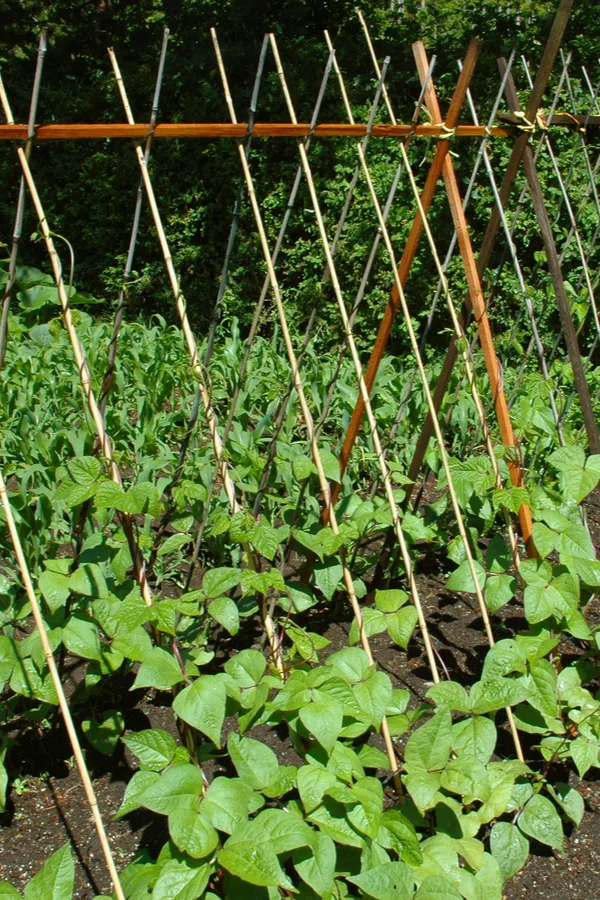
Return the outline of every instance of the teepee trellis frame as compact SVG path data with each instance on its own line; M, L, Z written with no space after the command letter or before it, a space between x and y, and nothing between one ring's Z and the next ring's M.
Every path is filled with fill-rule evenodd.
M413 45L422 90L412 122L397 123L385 84L388 59L380 70L364 18L359 15L378 82L368 123L355 123L336 52L326 34L329 55L311 123L297 122L274 35L263 42L247 124L237 122L216 32L211 32L230 123L165 123L157 121L168 36L165 30L149 124L135 123L114 51L109 52L127 123L35 125L46 38L42 33L28 125L15 124L1 78L0 93L6 124L0 124L0 140L25 142L16 148L22 172L8 282L5 288L0 326L0 368L6 351L8 318L27 187L45 240L85 399L95 426L98 444L113 483L123 485L104 417L113 375L144 198L150 207L198 389L177 471L179 477L202 406L214 450L215 472L210 494L222 485L233 513L244 507L225 451L245 370L243 366L222 432L219 426L207 376L244 198L249 200L267 269L245 355L247 361L265 300L272 294L293 379L278 408L272 442L252 515L259 519L277 442L292 390L297 394L322 493L325 517L335 534L339 529L335 508L341 482L330 486L322 463L319 440L335 387L333 378L321 419L314 423L302 376L302 357L311 340L318 310L315 305L300 351L295 350L275 268L300 185L304 180L316 218L325 262L324 277L337 299L343 334L337 373L345 352L350 353L359 388L358 401L341 449L340 466L343 476L366 412L369 437L375 449L381 482L393 513L393 526L434 683L439 680L436 654L417 586L386 459L387 449L370 396L396 314L402 310L429 409L408 474L416 481L431 435L435 436L490 646L494 643L491 623L475 570L473 556L454 489L439 414L455 362L461 356L498 486L502 483L474 370L476 364L464 335L471 311L475 316L502 441L510 450L515 447L501 366L497 358L481 284L498 232L502 228L518 279L543 376L549 380L548 364L528 298L505 208L521 164L525 172L542 235L590 448L598 453L600 441L575 329L562 282L561 263L569 241L576 239L596 328L600 328L588 263L598 229L586 253L577 230L577 215L570 203L568 189L572 172L563 180L548 143L572 229L559 255L535 166L546 135L534 156L529 139L539 129L580 129L600 124L595 91L588 114L579 115L569 83L572 113L555 113L559 89L548 121L538 112L574 1L561 0L525 112L519 108L511 72L500 62L502 83L511 113L499 124L480 125L469 88L479 52L478 42L471 42L444 122L432 79L434 60L428 61L422 44ZM35 141L101 138L134 139L140 174L133 224L109 352L109 362L99 400L95 396L85 352L73 322L62 267L28 160ZM152 142L162 138L218 138L237 141L243 178L236 201L206 352L201 360L154 193L148 166ZM424 342L418 343L403 291L424 233L440 277L437 295L445 298L455 331L436 389L430 390L423 360ZM274 250L269 245L250 167L251 141L266 137L297 140L300 163ZM331 137L355 138L358 162L333 241L329 243L308 154L311 141ZM23 584L30 602L117 898L124 896L53 657L3 477L0 472L0 495ZM354 304L347 309L335 262L337 248L360 176L366 183L378 228ZM470 138L482 139L478 164L483 159L496 203L476 260L464 210L449 149ZM364 374L352 331L381 240L392 268L392 293L369 364ZM367 163L367 145L372 139L399 141L402 159L384 208L380 205ZM258 92L268 49L273 57L291 122L256 122ZM398 266L387 219L401 175L406 175L415 199L414 222ZM427 216L442 175L454 225L453 245L442 265ZM424 187L420 195L406 150L413 140L424 137L438 142ZM469 286L461 316L454 307L445 273L457 242ZM275 670L285 679L282 651L283 635L264 596L257 599ZM142 596L147 605L154 603L145 562L136 540L135 522L124 512L122 519ZM346 112L346 123L318 123L321 104L332 70L336 76ZM342 552L343 579L363 647L371 663L376 665L348 560ZM487 147L492 140L513 138L515 142L500 188L496 186ZM396 751L384 716L382 732L396 789L401 790ZM534 555L530 512L524 503L518 513L528 555ZM598 206L594 167L581 141L591 195ZM515 454L508 459L512 484L522 485L521 463ZM519 737L510 710L506 711L517 755L522 759ZM260 561L251 547L244 545L247 566L260 569ZM389 114L390 125L375 120L382 97ZM469 103L473 125L459 122L464 101ZM519 548L508 518L507 527L518 568ZM423 125L418 120L423 100L433 121ZM563 442L560 417L551 394L558 439ZM203 522L197 536L195 557L202 541ZM563 59L563 79L567 78L568 59Z

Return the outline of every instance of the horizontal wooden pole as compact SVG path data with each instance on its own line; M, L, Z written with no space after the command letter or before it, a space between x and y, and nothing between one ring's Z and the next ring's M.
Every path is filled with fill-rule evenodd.
M143 139L151 132L151 125L142 123L130 125L126 123L70 124L36 125L35 140L106 139ZM242 138L248 134L248 124L212 123L158 123L152 133L155 138ZM423 124L415 126L408 124L375 124L372 129L373 137L399 138L412 133L418 136L429 137L441 137L447 132L443 124ZM253 134L257 137L305 137L311 132L310 123L254 123ZM363 137L367 131L366 124L334 123L324 123L316 126L314 136L331 137ZM28 125L12 125L0 124L0 140L26 140ZM586 121L586 117L558 114L553 117L552 126L581 127ZM457 125L454 133L458 137L482 137L487 131L486 126ZM509 124L490 128L489 133L495 137L510 137L520 133L517 126ZM600 116L587 117L587 125L600 126Z
M149 124L106 123L102 124L56 124L36 126L35 140L108 139L143 139L152 131ZM211 123L161 123L156 125L152 133L154 138L244 138L248 132L247 124ZM409 124L388 125L378 123L371 128L373 137L396 138L406 136L412 132L417 136L438 137L444 134L445 126L425 124L414 127ZM252 134L258 137L304 137L311 133L310 124L274 123L255 123ZM314 131L315 136L326 137L360 137L366 134L367 126L363 124L335 123L325 123L317 126ZM11 125L1 124L0 129L0 140L26 140L28 130L26 125ZM485 126L460 125L455 130L456 137L482 137L486 132ZM500 126L490 129L490 135L497 137L509 137L519 133L515 126ZM571 120L565 123L575 127L575 123Z

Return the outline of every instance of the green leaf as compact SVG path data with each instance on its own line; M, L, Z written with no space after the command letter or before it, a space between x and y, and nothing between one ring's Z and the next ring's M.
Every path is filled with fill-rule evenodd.
M47 859L40 870L28 884L25 889L24 894L25 900L72 900L74 885L74 866L69 842Z
M223 682L216 676L199 676L194 682L177 695L173 704L173 711L186 722L207 736L219 749L221 745L221 731L225 715L226 691Z
M324 834L314 833L309 847L302 847L295 850L292 854L292 861L299 876L315 893L319 897L325 897L333 889L336 866L336 848L332 839Z
M321 832L326 834L336 842L345 846L360 848L364 846L364 839L352 826L346 817L344 805L329 797L324 797L322 803L310 813L309 820L318 826Z
M327 449L321 449L319 453L325 477L330 481L340 483L340 468L338 459L332 452Z
M475 582L473 578L469 561L465 560L459 566L449 577L446 583L446 589L450 591L469 592L476 592ZM479 586L483 591L485 585L486 575L485 571L479 562L474 561L474 566Z
M260 523L253 531L251 537L252 544L261 555L272 561L276 554L279 547L280 539L280 535L277 529L266 523Z
M562 782L558 782L554 785L548 784L549 792L567 816L574 824L577 828L581 823L585 810L584 800L580 793L575 789Z
M215 829L231 834L239 824L246 821L250 811L256 811L262 804L262 799L250 787L239 780L218 776L210 785L200 806L200 813L212 824Z
M449 761L451 748L452 722L451 715L448 710L440 710L426 723L418 728L410 737L407 743L405 751L405 761L407 765L427 771L443 769Z
M473 755L483 763L487 764L495 748L497 737L496 727L490 719L484 716L474 716L456 723L452 728L451 741L452 749L459 755Z
M414 896L414 900L462 900L462 896L453 884L444 878L439 876L427 876L422 883Z
M178 745L172 736L166 731L159 729L147 729L125 737L123 741L129 749L140 761L142 765L154 771L159 772L166 768L174 758Z
M70 590L81 595L94 598L106 599L109 594L108 588L102 571L98 565L93 563L87 563L80 566L69 578L69 584Z
M267 833L276 853L280 855L287 854L298 848L311 846L314 839L317 835L304 820L290 810L270 808L262 811L253 821L262 827Z
M323 594L327 600L331 600L335 591L343 576L343 568L340 562L334 561L332 562L317 564L313 567L313 576L316 585Z
M92 622L84 620L76 616L71 616L63 630L63 641L68 650L75 655L100 662L102 660L102 656L97 626Z
M384 632L386 629L386 619L392 617L387 617L379 610L367 607L362 610L363 625L364 631L367 637ZM360 631L355 618L350 629L348 642L352 646L358 644L360 639Z
M94 748L104 755L110 756L114 753L124 729L124 718L121 712L116 710L108 710L102 716L101 720L85 719L82 722L82 728L84 733Z
M316 468L309 457L303 454L296 455L292 462L292 466L294 475L297 480L302 481L307 478L313 473L316 473Z
M94 457L85 456L72 459L67 465L67 469L73 480L79 484L85 486L89 485L97 480L101 472L101 466L99 460Z
M562 471L575 467L583 467L585 463L585 454L582 448L576 445L562 447L552 453L548 458L548 462L557 470Z
M425 810L435 805L436 800L441 784L441 778L439 773L435 772L430 773L420 768L415 768L403 776L403 780L416 806L420 810Z
M579 775L582 779L589 769L594 766L598 766L600 761L599 756L598 745L595 741L593 742L584 737L578 737L571 741L568 746L569 752L577 768Z
M484 596L485 602L490 612L494 613L507 604L513 597L518 587L518 583L515 577L508 574L501 574L499 575L489 575L486 581Z
M388 633L394 642L406 650L407 648L418 620L418 616L416 608L411 605L403 608L394 613L385 616L385 621Z
M276 755L269 747L258 741L240 736L231 732L228 737L227 748L238 775L241 779L254 789L261 790L269 786L277 776L279 765Z
M236 680L241 688L251 688L256 686L261 680L264 674L266 667L266 661L263 655L259 651L251 649L246 649L236 654L227 661L224 667L226 672Z
M456 759L450 760L441 775L441 784L444 789L450 792L459 794L468 805L477 800L484 802L488 800L490 793L490 785L485 765L474 756L461 756Z
M492 676L474 684L470 692L470 700L473 711L478 714L482 714L495 711L508 706L513 706L528 698L529 692L528 685L523 677L514 679L497 676Z
M524 866L529 854L529 842L516 825L506 822L496 822L492 828L490 838L490 849L499 866L502 878L506 880L516 874Z
M50 571L43 571L38 580L38 586L49 608L52 613L64 606L71 592L69 585L69 580L68 576L58 573Z
M343 709L340 703L332 699L325 702L311 703L301 708L299 714L300 720L310 734L312 734L326 751L331 751L343 727Z
M517 821L519 827L524 833L538 841L559 850L563 850L563 832L561 820L555 807L551 801L539 794L535 794L525 806Z
M0 881L0 900L22 900L21 894L11 885L7 882L4 881Z
M238 585L241 577L241 570L230 567L219 567L205 572L202 584L202 589L208 598L215 598L219 597Z
M161 511L160 499L156 486L148 482L144 482L136 485L129 490L125 497L124 511L132 515L148 514L154 517L159 516Z
M404 862L389 862L371 869L359 875L346 878L351 883L357 885L366 896L378 900L396 900L411 897L414 885L414 877L411 869Z
M357 780L352 787L352 793L358 802L350 807L347 813L348 820L359 832L374 840L378 834L383 807L383 787L380 781L374 777L366 776Z
M160 546L157 552L157 557L161 558L171 553L176 551L187 544L194 538L189 534L176 533L169 536Z
M193 810L179 809L168 818L169 832L172 839L179 849L198 859L205 857L213 852L219 841L218 834L211 824L203 819L202 815Z
M167 690L177 683L184 681L184 677L180 665L172 654L160 647L153 647L150 655L145 658L139 669L132 689L143 687L153 687L159 690Z
M306 765L299 768L297 774L297 786L304 809L307 814L313 811L321 802L327 790L337 784L337 780L334 774L328 770L309 765Z
M277 887L281 885L289 888L293 887L283 871L267 832L254 822L241 824L226 842L223 848L217 855L218 863L230 873L251 884L267 887Z
M432 699L438 708L446 708L466 713L469 709L469 700L467 692L463 685L453 681L444 681L433 685L427 691L426 696Z
M127 786L123 801L115 817L118 819L141 807L141 799L146 790L153 784L158 781L160 777L158 773L144 770L138 770L132 777Z
M239 613L238 608L234 601L226 597L219 597L211 602L208 608L209 615L225 628L232 637L237 634L239 630Z
M139 799L139 803L152 811L165 815L171 815L182 809L189 810L195 810L202 794L204 787L202 774L199 768L189 763L169 767L165 772L146 789Z
M152 891L152 900L196 900L203 895L213 868L207 864L199 866L192 866L186 859L170 859L163 866Z
M354 694L363 714L367 716L376 728L380 727L382 719L390 703L392 696L392 686L388 675L382 672L373 672L366 680L354 685Z
M406 862L413 866L418 866L422 863L423 859L417 835L414 827L408 819L397 809L389 809L384 812L381 817L380 831L377 840L387 849L393 849Z

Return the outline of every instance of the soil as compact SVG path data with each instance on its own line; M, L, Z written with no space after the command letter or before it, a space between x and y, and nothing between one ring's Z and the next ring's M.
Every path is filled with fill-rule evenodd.
M96 895L109 893L109 883L96 834L76 768L72 765L66 737L59 723L50 734L29 732L10 756L11 774L19 779L12 786L7 810L0 818L0 876L21 891L46 858L68 840L76 856L76 900L92 900ZM505 900L528 898L562 900L593 900L600 897L600 783L592 779L596 769L582 782L572 773L559 773L582 792L587 807L581 827L567 835L565 854L560 855L532 841L532 853L524 869L505 886ZM454 678L467 685L477 680L487 647L480 615L473 600L447 592L443 587L445 562L431 554L419 566L418 588L442 667ZM155 856L168 837L165 818L140 810L117 822L113 817L121 802L126 784L135 770L135 762L122 744L110 760L86 745L86 753L109 838L120 870L143 848ZM417 634L404 653L384 634L371 638L374 656L396 685L410 690L412 706L422 701L431 682L424 651ZM176 735L169 696L152 691L129 692L129 684L111 685L103 706L122 710L128 731L157 726ZM324 634L331 641L325 655L347 646L350 618L346 608L331 609L328 619L309 611L305 616L310 629ZM261 646L260 622L248 619L235 641L224 636L215 661L222 664L224 658L245 646ZM522 615L517 603L501 609L494 618L495 638L509 637L522 626ZM267 728L255 728L250 735L272 746L283 764L300 762L287 741ZM591 523L600 523L600 494L594 495L588 509ZM537 767L540 760L527 735L523 735L525 758ZM501 729L497 752L511 754L511 734ZM577 656L581 647L567 638L560 647L564 656ZM75 664L69 674L72 689L82 676ZM593 619L600 617L600 603L596 600L589 612ZM600 543L600 527L590 524L593 538ZM212 779L217 769L214 764L206 773Z

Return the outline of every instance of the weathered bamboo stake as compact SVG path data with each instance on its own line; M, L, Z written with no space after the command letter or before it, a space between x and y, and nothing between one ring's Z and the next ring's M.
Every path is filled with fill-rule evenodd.
M592 283L578 226L559 165L555 155L550 137L546 135L546 146L561 193L562 198L576 242L579 256L581 261L584 278L592 311L597 333L600 337L600 321ZM523 65L528 82L531 83L531 76L526 59L522 56Z
M210 331L204 356L204 363L206 367L211 359L217 327L221 319L221 308L226 289L230 264L239 225L242 205L245 195L245 189L243 179L240 183L234 207L229 236L217 294ZM264 35L248 115L248 133L245 149L247 157L249 157L258 102L259 91L268 47L268 36Z
M533 89L530 95L524 119L529 123L536 123L539 108L570 14L574 0L561 0L544 51ZM521 129L510 156L500 190L500 197L503 208L507 204L526 148L529 144L530 126L525 124ZM477 259L477 271L480 279L488 267L501 223L501 218L495 205L492 210ZM436 410L440 408L444 396L458 355L456 341L451 340L433 396ZM419 472L432 432L432 419L428 414L421 431L411 465L415 471ZM463 315L466 323L469 313L468 306Z
M585 142L584 135L591 116L596 105L598 94L600 91L600 81L594 90L593 90L586 69L581 67L591 95L591 103L585 120L579 129L580 145L587 165L589 182L588 186L593 193L597 211L600 217L600 200L596 189L594 173L592 169L591 163ZM567 72L566 82L572 109L573 115L577 116L578 112L570 79ZM575 155L573 155L566 180L566 187L568 191L573 174L575 171ZM555 223L558 219L562 210L562 198L560 197L554 219ZM563 65L565 65L565 57L562 48L560 52ZM600 156L596 163L596 167L600 162Z
M585 195L578 208L575 218L575 225L571 221L571 226L559 255L559 264L562 265L571 242L577 231L577 222L587 203L589 196L593 194L597 210L600 218L600 203L595 184L596 176L600 167L600 155L592 169L583 137L581 135L588 169L588 183ZM589 269L589 262L600 233L600 220L592 237L584 262L584 270L578 281L577 290L581 288ZM587 368L600 339L598 330L586 358L585 368ZM562 340L562 335L558 335L549 357L550 364L555 357ZM525 358L517 379L517 383L524 370L531 352L531 342L525 354ZM600 91L600 81L593 93L590 111L597 105L597 96ZM560 197L554 221L556 222L564 201L564 191ZM592 89L585 67L583 69L590 93ZM592 284L592 291L598 287L599 281L597 277ZM577 330L578 337L585 324L582 321ZM577 392L575 390L567 402L569 406ZM572 99L572 92L567 74L567 85ZM564 186L567 193L570 177L568 177ZM565 415L566 405L562 412L561 417ZM572 176L573 167L568 174Z
M216 418L209 393L204 380L204 371L199 358L196 341L191 328L187 314L185 301L182 295L148 170L141 147L138 143L135 149L149 203L181 324L190 357L192 371L199 384L205 414L212 440L214 451L219 467L223 484L232 512L237 512L240 508L231 476L223 455L221 439L218 432ZM281 646L272 621L266 612L264 597L260 603L261 615L275 664L280 674L284 672L281 656ZM113 49L109 48L108 52L128 121L133 123L133 117L116 57ZM248 564L254 567L253 551L247 544L244 548L247 554Z
M117 900L126 900L100 812L98 803L83 753L64 692L42 614L32 582L9 500L3 475L0 469L0 497L21 575L50 674L57 696L59 705L88 803Z
M382 231L409 336L430 410L432 409L432 398L423 362L400 280L398 268L390 237L384 222L381 209L368 167L361 146L357 145L362 169ZM456 493L438 418L434 416L434 425L449 493L477 597L482 618L490 647L495 643L488 612L480 585L462 514ZM443 276L441 265L405 148L401 146L406 169L411 185L439 272ZM359 361L357 368L374 444L378 457L382 460L382 454L371 408ZM421 80L425 79L428 67L423 45L418 41L413 47ZM474 387L474 397L484 428L487 433L482 404L475 386L468 356L465 352L464 358L467 375ZM507 706L506 713L518 758L522 760L523 755L512 711ZM439 118L439 110L432 80L426 92L426 100L433 118ZM463 335L446 283L445 293L454 326L461 336ZM392 121L394 116L386 90L383 92ZM351 112L342 79L341 87L349 116ZM491 445L488 443L489 452L494 461L496 475L499 480L499 474ZM386 480L385 461L381 469L384 482L389 481L389 473ZM349 334L349 347L353 349L353 343ZM380 69L376 62L376 73ZM343 300L340 305L343 312Z
M140 222L144 193L143 180L140 176L137 193L135 209L127 257L121 281L121 287L116 308L111 341L109 346L107 366L102 385L99 402L101 412L104 416L109 392L113 381L117 352L118 338L123 319L125 306L128 299L128 285L132 274ZM151 112L150 126L145 145L144 156L147 166L150 158L153 132L156 125L169 35L169 29L164 29L163 38Z
M272 293L275 301L287 353L310 442L312 454L322 492L330 504L330 490L323 468L318 445L315 439L312 417L307 401L291 337L276 275L252 178L242 145L238 142L238 149L241 163L266 265L269 273ZM346 564L345 555L341 553L344 581L359 632L361 644L371 665L374 660L365 628L361 610L354 587L352 576ZM237 121L215 28L211 33L227 106L232 123ZM382 733L391 770L396 789L401 793L402 787L398 771L398 763L385 715L382 721ZM335 534L339 532L335 514L331 505L330 525Z
M106 460L110 477L115 484L122 486L121 474L114 460L112 441L105 427L103 418L96 400L92 385L91 376L85 356L85 352L74 325L62 274L62 265L55 248L51 231L23 148L17 146L17 153L34 206L50 260L62 309L64 322L68 333L78 370L81 385L96 431L102 452ZM121 516L134 566L136 576L144 601L148 606L152 605L152 596L146 575L144 560L135 539L132 518L123 512ZM12 115L2 79L0 74L0 99L7 121L12 121Z
M234 207L228 240L208 338L203 357L203 365L206 370L212 357L217 328L221 320L221 308L226 289L230 265L238 229L244 195L244 185L241 181ZM169 488L169 505L162 517L155 539L152 563L158 548L158 544L173 514L172 491L183 475L186 457L198 420L201 402L201 390L198 386L194 399L185 434L182 439L177 462ZM194 571L208 517L213 494L220 477L219 465L217 461L204 506L203 517L195 539L193 552L186 578L188 586ZM258 97L268 45L268 37L265 35L259 58L249 111L249 131L245 145L245 151L249 157L252 141L252 129L258 102ZM229 430L226 424L221 438L222 446L226 446ZM250 336L247 343L254 339Z
M370 393L400 304L397 288L394 285L382 320L365 375L365 382ZM481 47L480 41L471 41L466 56L466 63L457 83L444 128L448 136L456 126L466 93L466 89L472 76ZM449 150L449 141L445 139L438 142L421 197L422 205L426 213L430 208L442 170L444 160ZM416 254L423 229L422 218L417 211L400 262L399 282L404 290L410 270ZM354 444L357 438L365 408L363 398L359 395L346 435L339 458L341 474L345 472ZM333 502L337 500L339 489L333 488ZM358 13L364 30L366 26L362 15Z
M542 237L560 316L561 324L570 359L575 384L580 402L591 452L596 453L600 452L600 438L592 404L589 389L583 368L576 332L570 312L570 306L564 285L561 268L549 218L531 148L527 143L523 156L523 162L536 216ZM507 100L512 111L518 112L520 107L513 79L509 76L506 87ZM501 59L499 63L502 72L506 61Z
M15 279L19 247L22 232L25 204L26 192L25 177L21 174L9 264L0 320L0 371L4 366L8 335L8 322L11 296ZM40 36L36 67L31 98L25 154L28 161L30 157L35 133L35 120L37 111L43 66L47 47L47 29L43 27Z
M264 304L269 290L270 280L267 272L254 312L239 373L234 389L223 433L223 445L225 445L232 428L239 401L240 394L253 343L257 333ZM302 177L301 166L298 166L289 196L272 255L272 262L275 266L291 217L295 204ZM208 519L209 506L216 486L215 478L213 478L208 493L203 517L196 538L186 582L188 588L199 555L204 532ZM329 57L326 64L311 120L311 126L316 126L324 98L333 60ZM283 425L277 414L274 434L277 435ZM255 500L253 507L253 515L258 517L260 504ZM313 315L307 329L307 335L312 331ZM298 354L298 360L302 358L307 342ZM268 35L264 35L267 48L269 43ZM310 146L310 135L307 139L307 147Z

